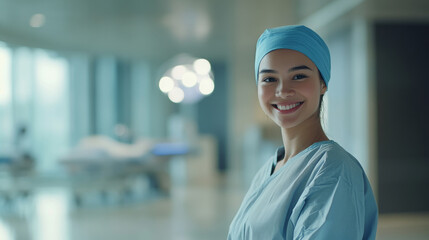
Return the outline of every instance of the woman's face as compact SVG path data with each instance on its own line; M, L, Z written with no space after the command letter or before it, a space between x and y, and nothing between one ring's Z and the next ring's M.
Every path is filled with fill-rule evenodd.
M320 95L326 93L326 87L320 77L318 69L312 61L303 54L297 51L285 49L279 49L268 53L262 60L259 67L258 82L258 96L260 104L264 112L278 125L283 128L292 128L297 126L304 122L315 120L319 121L318 114Z

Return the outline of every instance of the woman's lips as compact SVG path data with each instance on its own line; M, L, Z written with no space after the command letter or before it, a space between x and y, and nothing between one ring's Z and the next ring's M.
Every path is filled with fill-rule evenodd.
M280 104L281 103L271 105L281 113L291 113L295 111L300 108L303 103L304 102L295 102L297 103Z

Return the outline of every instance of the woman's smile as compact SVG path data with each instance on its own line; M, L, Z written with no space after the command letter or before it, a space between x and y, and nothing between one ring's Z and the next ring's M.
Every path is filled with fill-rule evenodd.
M295 112L297 110L301 107L304 102L297 102L293 103L284 103L272 104L272 106L282 114L286 114Z

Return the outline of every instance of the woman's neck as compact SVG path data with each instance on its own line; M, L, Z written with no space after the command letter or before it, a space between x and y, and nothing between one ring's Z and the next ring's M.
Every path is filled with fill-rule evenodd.
M283 160L283 164L289 159L313 144L317 142L329 140L324 132L322 127L318 116L313 117L303 122L299 125L295 127L287 129L282 128L282 133L283 143L285 150L285 156Z

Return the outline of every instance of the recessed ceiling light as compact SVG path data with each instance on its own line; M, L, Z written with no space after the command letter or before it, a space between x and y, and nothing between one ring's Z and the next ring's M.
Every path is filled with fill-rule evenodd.
M45 17L44 15L39 13L40 14L36 14L31 17L30 22L29 21L31 27L37 28L42 27L45 23Z

